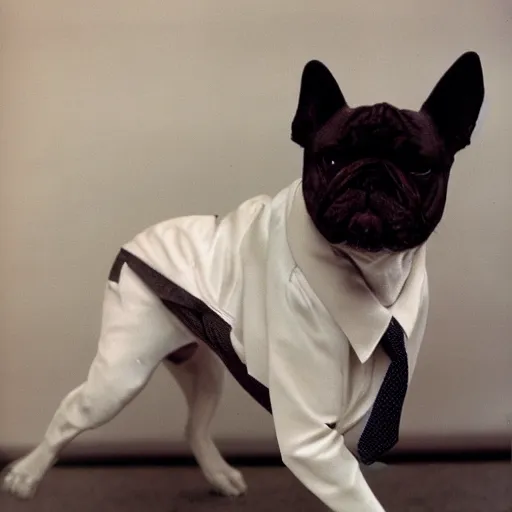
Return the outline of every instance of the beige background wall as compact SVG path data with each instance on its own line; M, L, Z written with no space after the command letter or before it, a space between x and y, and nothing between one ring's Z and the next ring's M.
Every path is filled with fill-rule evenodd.
M192 213L226 212L248 197L261 193L274 193L300 174L301 151L289 141L289 126L295 109L302 66L311 58L320 58L332 68L351 104L386 100L412 109L419 106L442 73L467 48L480 52L485 69L488 102L473 146L456 159L445 220L430 244L429 257L432 294L431 314L425 344L405 414L402 447L509 447L512 403L512 299L510 269L512 201L511 113L512 69L511 5L509 1L320 1L220 1L52 0L0 0L0 275L2 279L0 313L0 450L9 455L38 441L62 396L83 379L96 348L103 283L118 246L147 225L171 216ZM184 401L162 368L139 399L109 425L81 437L67 453L181 451ZM226 448L246 452L275 450L271 420L229 380L227 393L214 425Z

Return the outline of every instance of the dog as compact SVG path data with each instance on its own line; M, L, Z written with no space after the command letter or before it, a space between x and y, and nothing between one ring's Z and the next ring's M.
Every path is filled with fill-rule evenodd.
M320 61L308 61L302 73L297 110L292 123L291 138L303 151L303 176L272 197L263 195L247 200L226 216L200 215L174 218L150 227L122 246L113 264L106 285L98 350L85 382L69 393L59 405L41 443L30 453L7 467L2 480L2 489L20 498L30 498L67 443L86 430L96 428L115 417L144 387L161 362L169 369L184 393L189 411L184 434L207 481L219 492L230 497L242 494L248 489L242 474L225 461L211 437L210 425L221 395L223 378L226 368L254 400L272 414L282 460L301 482L332 510L378 511L384 510L363 479L358 456L349 446L350 434L358 436L369 421L392 357L381 346L392 324L406 341L405 386L411 378L423 336L428 308L428 284L425 263L425 245L444 215L450 173L456 154L470 143L484 98L483 70L477 53L465 52L446 71L418 111L400 109L387 103L350 108L331 72ZM389 418L377 430L387 430Z

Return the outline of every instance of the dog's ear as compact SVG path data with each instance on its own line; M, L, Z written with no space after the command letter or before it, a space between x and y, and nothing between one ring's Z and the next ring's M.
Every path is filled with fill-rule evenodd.
M307 63L303 71L298 106L292 125L291 139L302 147L306 146L309 139L322 125L326 123L331 116L346 104L344 97L335 79L325 65L318 61L314 60Z
M454 153L469 145L472 133L477 121L484 98L484 83L482 67L478 54L474 52L466 52L452 65L439 81L422 107L421 111L429 115L448 148Z

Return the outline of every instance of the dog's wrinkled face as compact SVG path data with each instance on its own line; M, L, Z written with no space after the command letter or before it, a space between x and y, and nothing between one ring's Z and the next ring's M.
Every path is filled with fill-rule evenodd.
M469 52L460 57L444 75L418 112L396 108L386 103L352 108L348 106L335 80L325 66L317 61L308 62L303 73L298 109L292 125L292 139L304 148L303 192L307 210L319 232L332 244L343 244L366 251L402 251L416 247L426 241L440 221L444 211L450 170L457 152L468 145L480 111L484 95L482 68L477 54Z

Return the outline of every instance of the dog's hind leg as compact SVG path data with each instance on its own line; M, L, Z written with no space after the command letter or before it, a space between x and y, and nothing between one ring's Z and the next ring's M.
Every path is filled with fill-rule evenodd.
M227 496L237 496L246 492L247 486L241 473L227 463L220 453L212 438L211 429L212 420L219 404L222 392L225 372L222 362L205 344L199 343L196 353L186 361L178 365L168 360L164 363L178 383L184 394L188 405L189 411L185 432L186 438L193 454L207 480L217 492Z
M2 489L20 498L28 498L33 495L45 474L56 461L60 452L68 443L82 432L101 426L116 416L145 386L159 363L171 352L194 341L192 335L175 322L161 303L125 265L118 284L109 282L105 296L102 327L97 354L90 368L86 381L68 394L57 409L42 441L31 453L8 467L2 482Z

